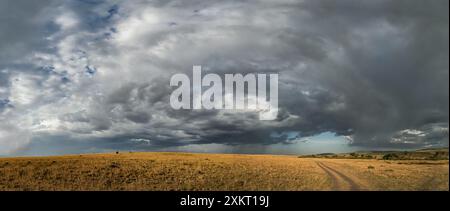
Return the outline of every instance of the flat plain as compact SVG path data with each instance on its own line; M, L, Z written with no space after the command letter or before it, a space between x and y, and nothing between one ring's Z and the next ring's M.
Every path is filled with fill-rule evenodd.
M449 165L448 160L395 160L307 157L276 155L199 154L183 153L121 152L120 153L69 155L64 156L0 158L0 190L149 190L286 190L291 191L320 190L449 190Z

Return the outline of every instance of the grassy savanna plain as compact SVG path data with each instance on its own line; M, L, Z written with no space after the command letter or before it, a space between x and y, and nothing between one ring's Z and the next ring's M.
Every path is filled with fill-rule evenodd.
M268 155L203 154L177 153L120 152L122 153L70 155L65 156L0 158L0 190L286 190L291 191L316 190L449 190L449 165L448 160L400 160L315 158L294 156Z

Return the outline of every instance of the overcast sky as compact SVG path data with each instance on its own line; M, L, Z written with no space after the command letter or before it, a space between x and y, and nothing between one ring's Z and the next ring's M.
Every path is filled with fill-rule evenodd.
M183 151L299 154L306 153L351 151L357 149L407 149L449 146L449 0L443 0L274 0L234 1L212 0L39 0L1 0L0 5L0 155L52 154L98 152L117 150ZM169 98L173 88L169 86L169 78L176 73L192 73L192 65L202 65L206 73L279 73L279 115L275 121L260 121L256 113L219 110L175 110L170 107Z

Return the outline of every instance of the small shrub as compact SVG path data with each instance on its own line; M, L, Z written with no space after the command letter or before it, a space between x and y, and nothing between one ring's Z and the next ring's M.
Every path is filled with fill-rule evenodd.
M388 154L387 154L383 156L383 160L393 160L398 159L398 155L390 153Z
M111 162L110 168L119 168L120 166L118 163L114 162L112 164Z

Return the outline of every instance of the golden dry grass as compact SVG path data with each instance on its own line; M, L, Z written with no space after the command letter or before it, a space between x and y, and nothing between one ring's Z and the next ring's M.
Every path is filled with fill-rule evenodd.
M394 161L346 159L326 159L300 158L293 156L254 155L210 154L167 153L121 153L117 154L98 154L49 157L9 158L0 158L0 190L334 190L351 190L350 183L354 183L360 190L448 190L448 184L449 168L448 161ZM318 162L334 171L329 174L319 167Z

